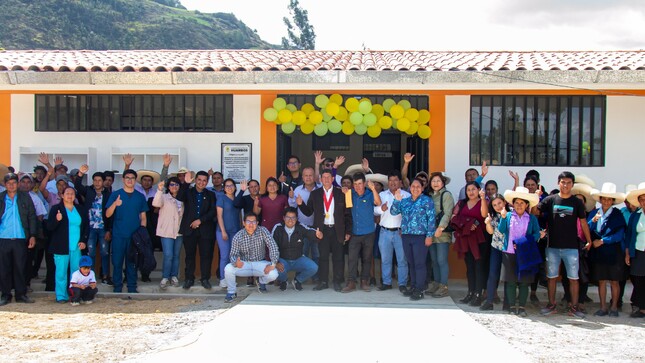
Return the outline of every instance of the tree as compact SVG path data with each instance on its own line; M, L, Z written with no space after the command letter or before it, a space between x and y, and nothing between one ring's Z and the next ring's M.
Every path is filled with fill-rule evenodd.
M289 17L284 17L283 20L287 27L288 37L282 37L282 44L283 48L288 49L312 50L315 49L315 40L316 36L314 31L314 27L309 23L308 14L307 10L302 9L298 0L290 0L289 8Z
M186 8L181 4L179 0L153 0L153 1L161 4L164 5L175 8L186 10Z

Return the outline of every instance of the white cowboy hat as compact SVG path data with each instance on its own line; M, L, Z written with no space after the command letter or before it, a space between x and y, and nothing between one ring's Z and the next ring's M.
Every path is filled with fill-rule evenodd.
M614 198L614 205L623 203L625 199L625 194L616 191L616 184L609 182L604 182L600 191L595 190L590 194L595 201L599 202L601 197Z
M365 172L361 164L355 164L348 166L343 175L353 177L354 174L358 172L361 172L365 174ZM370 171L371 173L371 168Z
M579 194L585 196L585 211L589 212L594 209L596 205L596 201L592 198L591 194L594 190L590 185L583 183L578 183L576 182L573 186L571 190L571 194L575 196Z
M637 188L627 193L626 198L627 201L634 206L639 206L640 204L638 201L638 197L641 195L645 194L645 182L642 182L638 184Z
M508 203L512 204L514 199L518 198L529 202L529 207L531 208L535 206L539 203L539 196L534 193L530 193L528 189L524 187L516 187L515 191L511 190L506 190L504 193L504 198Z
M585 184L593 188L597 187L596 186L595 182L589 177L584 174L579 174L581 175L575 175L575 184Z
M625 187L625 195L626 195L630 192L637 189L637 185L635 184L626 184Z
M386 175L378 173L374 173L376 174L366 174L366 180L368 181L377 182L383 185L383 189L387 189L388 182L388 178Z
M154 171L142 169L141 170L137 170L137 180L140 184L142 182L141 181L144 176L148 176L152 178L153 180L152 184L153 186L159 183L160 179L160 174Z

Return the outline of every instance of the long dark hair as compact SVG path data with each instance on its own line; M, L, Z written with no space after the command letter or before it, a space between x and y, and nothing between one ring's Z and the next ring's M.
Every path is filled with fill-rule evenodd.
M466 203L468 200L467 190L468 186L473 185L479 190L481 190L481 187L479 183L475 181L469 181L471 182L467 182L464 188L465 194L465 198L461 200L460 199L460 203Z
M497 193L491 197L490 198L489 205L488 203L489 212L492 215L496 215L499 213L494 209L492 204L494 200L499 199L501 199L504 203L504 208L507 212L511 210L503 195Z

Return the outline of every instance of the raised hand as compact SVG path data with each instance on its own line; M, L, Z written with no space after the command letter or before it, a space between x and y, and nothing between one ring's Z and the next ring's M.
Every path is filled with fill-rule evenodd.
M55 165L60 165L64 163L64 161L62 157L58 156L54 159Z
M538 186L536 190L535 194L537 194L540 199L543 193L542 189L541 184L538 184Z
M190 170L185 174L184 181L189 184L192 183L193 179L193 175L191 171Z
M163 191L165 184L165 183L166 182L162 181L158 183L158 189L159 191Z
M38 161L43 164L45 165L49 164L49 158L47 153L41 152L39 155Z
M316 230L316 236L318 239L322 239L323 238L323 234L319 229L318 227Z
M125 153L122 158L126 167L130 167L134 160L134 157L129 153Z
M240 189L243 193L244 192L247 190L247 181L248 180L244 179L240 182Z
M403 158L405 163L410 163L413 159L415 155L410 153L405 153Z
M322 151L319 150L314 152L315 161L315 165L320 165L324 160L323 154Z
M84 164L80 166L79 171L82 174L86 174L88 172L89 168L90 167L86 164Z
M363 158L361 163L362 169L363 169L365 173L369 172L370 168L369 167L369 162L367 158Z
M334 168L337 168L345 162L345 157L343 156L339 156L335 158Z
M62 219L63 218L62 214L60 210L59 209L56 215L56 220L60 222Z
M487 175L488 171L488 167L485 160L484 162L483 160L481 170L481 176L484 177Z
M163 155L163 165L164 167L168 167L171 164L172 160L172 156L171 158L170 154L167 153Z
M485 220L485 224L490 224L492 220L492 218L490 214L489 213Z
M114 203L117 207L121 206L123 202L122 201L120 198L120 195L118 195Z
M286 183L287 179L285 175L284 176L284 172L281 172L281 173L278 179L281 183Z
M514 172L511 170L509 170L509 174L514 180L519 181L519 174L515 172Z
M479 196L482 201L484 201L486 196L485 191L484 189L480 189L479 192Z
M403 199L401 193L400 194L400 189L397 189L395 192L394 198L399 201L401 201Z

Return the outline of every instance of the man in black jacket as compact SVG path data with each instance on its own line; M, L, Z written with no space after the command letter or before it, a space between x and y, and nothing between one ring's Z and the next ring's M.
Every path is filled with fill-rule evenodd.
M297 208L289 207L284 210L283 217L284 222L275 226L272 232L273 237L278 246L280 257L276 267L279 273L278 280L280 283L280 290L284 291L287 287L287 275L289 271L295 271L296 275L292 283L297 292L302 290L302 283L314 276L318 269L317 264L309 258L303 255L304 240L307 238L311 241L322 239L323 235L319 229L315 230L307 228L298 223Z
M33 303L34 301L26 295L27 291L25 275L27 253L27 249L35 247L37 231L37 219L34 205L32 199L27 193L18 191L18 175L10 173L4 176L6 191L0 193L0 289L1 293L0 306L8 304L12 297L10 289L14 288L16 302Z
M107 218L105 214L107 201L109 200L111 193L109 189L104 187L105 175L101 172L95 172L92 176L92 187L82 185L82 177L89 169L88 165L84 164L79 169L77 176L79 177L74 180L74 186L80 196L84 196L84 209L89 211L89 221L90 225L88 242L87 244L88 254L92 260L92 267L95 266L96 249L97 243L100 247L101 263L101 275L103 284L113 285L110 276L109 251L110 247L112 218Z
M215 237L216 197L214 193L206 189L208 182L208 173L204 171L198 171L195 178L195 187L188 188L192 180L192 173L186 173L185 182L180 187L177 198L184 203L184 212L180 227L180 232L183 236L183 241L186 254L185 261L185 281L182 288L187 289L194 285L195 275L195 264L197 248L199 245L201 284L205 289L211 289L210 279Z

